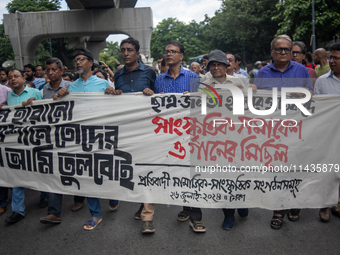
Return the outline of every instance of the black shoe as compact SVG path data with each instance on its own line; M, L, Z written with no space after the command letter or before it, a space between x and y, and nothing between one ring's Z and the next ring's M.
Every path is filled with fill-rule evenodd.
M40 201L39 206L40 208L44 208L48 206L48 198L41 198Z
M15 223L25 218L26 217L17 212L13 212L11 216L5 219L6 222L9 223Z

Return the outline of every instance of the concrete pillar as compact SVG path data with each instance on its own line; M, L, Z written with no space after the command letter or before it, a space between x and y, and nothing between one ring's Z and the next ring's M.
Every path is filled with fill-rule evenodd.
M10 14L4 14L4 23L5 33L9 38L16 56L16 63L20 69L23 65L34 62L36 48L39 43L48 38L75 37L90 37L89 42L96 42L88 44L97 59L99 56L99 48L104 48L102 40L111 34L127 34L139 40L141 47L140 52L145 55L150 55L150 41L153 28L152 13L151 8L128 8L116 9L113 8L109 9L74 10L64 11L33 12Z
M88 42L86 43L86 47L92 54L95 60L99 61L100 57L100 53L102 49L104 49L107 45L106 41L102 41L100 42Z

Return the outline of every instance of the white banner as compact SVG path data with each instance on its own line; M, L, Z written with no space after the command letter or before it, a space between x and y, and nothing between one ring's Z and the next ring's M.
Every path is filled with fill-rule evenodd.
M340 97L315 97L304 106L313 114L308 117L293 105L287 105L287 115L281 115L280 105L271 116L256 116L250 112L245 103L245 114L236 116L232 112L233 101L229 92L219 92L223 104L215 105L211 98L207 100L207 115L201 115L201 93L156 95L149 97L142 95L127 95L113 96L100 93L72 93L58 101L45 100L37 101L31 107L12 106L3 108L0 112L0 186L13 187L23 187L51 192L132 201L214 208L228 208L257 207L271 209L300 208L319 208L336 204L338 199L339 155L340 137L337 132L340 119ZM261 91L253 95L253 105L258 111L270 108L272 101L271 92Z

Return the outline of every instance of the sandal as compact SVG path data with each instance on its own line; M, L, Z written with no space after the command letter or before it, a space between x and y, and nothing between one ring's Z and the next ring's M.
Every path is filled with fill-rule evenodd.
M281 229L283 222L284 215L280 215L278 214L276 215L274 214L271 220L271 224L270 222L271 228L279 230L277 229Z
M189 219L189 215L187 211L182 211L180 212L179 212L177 217L178 221L183 222L188 220Z
M206 227L204 225L201 221L189 221L189 224L192 228L194 232L198 233L202 233L206 232Z
M119 207L119 203L115 204L111 204L113 205L109 204L109 207L110 211L114 211Z
M91 217L89 221L84 224L84 230L89 230L89 231L94 229L102 220L102 217Z
M4 214L6 212L7 208L5 207L0 207L0 215Z
M288 217L289 220L295 222L293 221L298 221L299 219L299 214L296 214L290 213L289 212Z

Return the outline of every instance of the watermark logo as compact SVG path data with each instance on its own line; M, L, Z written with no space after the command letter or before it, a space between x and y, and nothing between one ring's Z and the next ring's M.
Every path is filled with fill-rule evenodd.
M207 111L206 107L207 101L206 94L202 94L201 101L201 105L202 105L201 109L201 113L202 115L206 115L207 113ZM204 83L200 83L212 91L217 97L221 105L222 105L222 102L220 97L216 90L211 86ZM216 107L217 105L217 103L214 96L213 95L209 90L202 88L198 88L200 89L207 93L212 99L215 105Z
M311 115L311 113L305 108L303 104L308 102L312 96L309 90L301 87L285 87L281 89L281 115L286 115L287 105L294 105L305 115ZM262 110L255 109L253 105L253 93L252 88L249 87L248 90L247 105L250 112L256 115L262 116L269 115L275 112L277 108L278 104L278 93L276 87L273 88L272 93L272 105L270 109ZM233 98L233 115L244 115L244 108L245 98L242 90L234 85L224 85L224 89L228 89L231 93ZM206 94L202 94L201 113L202 115L206 115L207 111ZM305 94L305 98L287 98L288 93L301 93ZM221 99L216 91L213 87L203 83L204 85L216 94L222 106ZM216 101L211 92L206 89L201 89L211 96L216 105L217 105Z

